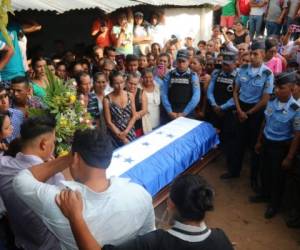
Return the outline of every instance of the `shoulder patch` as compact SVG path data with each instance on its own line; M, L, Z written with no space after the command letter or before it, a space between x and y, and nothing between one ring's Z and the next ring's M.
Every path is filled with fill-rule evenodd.
M262 73L268 76L270 76L272 73L272 71L268 69L264 69Z
M276 98L275 94L271 94L270 99L270 101L274 101Z
M297 104L296 103L292 103L290 106L294 111L298 111L300 108L300 106Z
M213 69L212 75L215 75L220 73L222 71L219 69L215 69L214 71Z

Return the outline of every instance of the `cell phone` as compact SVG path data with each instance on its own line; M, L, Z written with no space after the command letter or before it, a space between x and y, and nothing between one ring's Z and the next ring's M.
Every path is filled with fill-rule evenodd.
M157 71L158 75L164 75L165 71L165 66L163 64L159 64L158 66L157 64Z

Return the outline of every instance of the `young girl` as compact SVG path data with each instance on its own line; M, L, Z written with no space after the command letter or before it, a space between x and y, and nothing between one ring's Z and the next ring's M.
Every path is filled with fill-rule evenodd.
M0 137L0 155L3 155L6 150L7 152L8 146L9 144L7 139L12 135L12 127L10 118L8 112L4 112L0 113L0 130L1 128Z

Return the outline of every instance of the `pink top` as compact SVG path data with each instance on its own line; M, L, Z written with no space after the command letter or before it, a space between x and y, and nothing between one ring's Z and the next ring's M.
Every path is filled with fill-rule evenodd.
M283 69L282 68L282 63L281 59L277 57L273 57L273 58L264 64L272 71L274 75L277 74L282 73Z

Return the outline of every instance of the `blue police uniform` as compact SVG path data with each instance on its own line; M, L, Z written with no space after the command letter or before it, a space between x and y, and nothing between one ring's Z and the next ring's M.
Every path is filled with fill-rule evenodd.
M242 111L246 112L254 107L261 99L264 94L272 94L274 86L274 78L273 74L269 68L263 64L258 68L254 68L248 64L241 67L238 72L235 83L236 87L239 87L239 103ZM256 143L263 119L263 110L261 110L248 116L248 119L243 122L238 122L237 127L237 134L234 145L234 149L236 157L234 162L230 171L232 175L239 176L241 171L244 154L248 145L251 151L251 186L257 189L258 165L259 165L258 156L254 151L254 147Z
M233 92L233 85L237 74L237 70L234 70L230 73L223 72L222 70L214 70L212 74L212 77L208 88L207 95L208 100L211 106L221 106L219 107L224 111L236 106L235 105L232 94Z
M284 141L293 139L294 131L300 131L300 109L295 99L291 97L288 102L281 106L279 103L278 99L276 99L269 101L264 113L265 115L265 122L264 135L268 140L277 141Z
M286 174L281 165L289 151L291 142L294 136L295 131L300 131L300 107L292 96L286 103L285 103L280 103L277 98L273 100L269 101L264 113L265 115L265 125L263 133L264 138L263 141L262 162L263 162L261 171L262 187L262 195L269 199L268 209L265 214L266 218L271 218L279 210L285 185L285 176Z
M239 99L243 102L249 104L255 104L259 102L263 94L272 94L274 86L274 76L271 71L266 65L262 64L258 71L254 73L253 67L249 65L245 65L241 67L235 81L236 86L240 88L240 94Z
M212 77L209 85L207 93L208 99L210 106L208 107L207 118L214 126L220 130L220 134L221 148L224 152L226 158L227 166L230 169L235 157L234 152L232 149L234 145L232 143L236 133L235 104L233 98L233 87L235 79L237 74L237 70L235 69L231 72L225 72L222 70L216 70L212 73ZM220 114L216 114L213 109L213 108L217 106L221 107L222 113Z
M200 88L199 79L196 73L192 72L189 68L186 72L179 72L176 68L167 74L164 79L162 87L162 91L161 95L162 101L163 106L167 113L174 112L179 112L188 115L192 113L198 104L200 100Z

